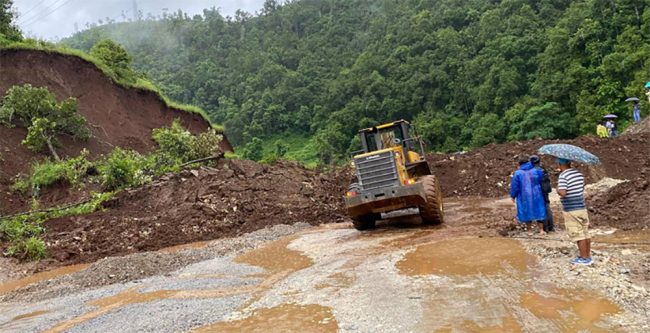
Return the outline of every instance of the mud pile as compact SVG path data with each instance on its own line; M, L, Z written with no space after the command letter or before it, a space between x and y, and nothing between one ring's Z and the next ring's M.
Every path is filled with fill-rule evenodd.
M627 180L632 180L637 178L644 164L650 160L650 134L646 133L636 134L610 139L600 139L593 137L583 137L573 140L535 140L502 144L492 144L467 153L451 154L431 154L427 156L433 173L440 179L444 194L449 197L458 196L471 196L500 197L508 195L511 173L518 168L518 160L522 157L535 153L542 145L552 143L567 143L579 146L597 155L602 160L602 165L596 167L581 165L576 166L585 174L588 183L593 183L604 177ZM549 156L543 156L542 163L550 172L554 187L559 173L555 170L555 160Z
M341 203L341 196L347 186L341 181L344 177L334 174L325 174L303 168L294 163L282 162L272 166L239 160L225 160L216 168L201 168L163 177L149 185L124 192L105 204L107 210L87 215L50 220L45 224L46 232L45 238L51 256L57 260L66 263L90 262L103 257L157 249L191 242L235 236L273 225L301 222L316 224L340 221L344 219Z
M646 162L645 166L641 170L635 180L619 184L608 191L592 198L588 203L590 210L592 223L596 226L602 226L606 225L615 227L624 230L633 230L650 229L650 162Z

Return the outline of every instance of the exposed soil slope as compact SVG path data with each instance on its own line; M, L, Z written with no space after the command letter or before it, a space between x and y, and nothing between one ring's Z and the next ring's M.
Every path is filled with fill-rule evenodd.
M518 158L533 154L544 144L561 142L556 140L533 140L529 141L490 145L462 154L432 154L427 157L433 173L440 178L442 188L446 196L472 196L501 197L508 194L510 183L510 176L518 167ZM641 169L650 159L650 134L646 133L634 134L611 139L600 139L593 137L583 137L573 140L565 140L561 141L579 146L597 155L602 160L602 165L596 167L577 165L587 178L587 182L592 183L604 177L619 179L632 180L637 178ZM544 156L542 162L549 171L554 182L557 178L556 165L552 157Z
M88 126L92 133L92 138L85 142L76 142L66 137L60 138L63 144L59 151L64 155L76 155L83 148L88 148L93 156L106 153L118 146L145 152L155 147L150 135L152 129L170 125L174 119L179 119L184 126L194 133L201 132L209 128L209 124L199 115L170 108L153 92L139 89L128 89L115 84L94 65L78 57L51 52L28 50L14 50L0 49L0 95L3 96L10 87L27 83L39 87L47 87L61 100L70 97L78 98L79 112L86 118ZM28 150L21 143L27 133L25 128L0 128L0 211L9 210L5 207L9 200L6 191L12 177L21 172L25 172L32 161L44 157ZM228 148L227 138L223 144Z
M202 168L164 177L147 186L121 193L117 198L105 204L108 210L87 215L50 220L45 224L46 232L45 240L49 245L50 254L58 260L67 263L90 262L103 257L157 249L190 242L236 236L272 225L304 222L315 224L336 222L344 219L340 199L345 187L339 176L323 174L303 168L294 163L282 162L274 166L262 165L250 161L226 160L219 168Z

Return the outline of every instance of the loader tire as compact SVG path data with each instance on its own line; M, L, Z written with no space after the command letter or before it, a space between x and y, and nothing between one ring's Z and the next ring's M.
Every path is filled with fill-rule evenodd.
M429 225L436 224L440 224L444 222L444 212L442 192L438 181L436 177L432 175L428 175L420 178L419 180L423 183L426 199L426 201L423 205L419 206L420 214L423 224Z
M352 218L355 229L362 231L362 230L366 230L374 228L377 220L380 218L380 214L376 214L371 214L354 217Z

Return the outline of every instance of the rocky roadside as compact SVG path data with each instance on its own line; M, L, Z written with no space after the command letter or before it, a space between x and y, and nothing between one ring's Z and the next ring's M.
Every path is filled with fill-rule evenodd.
M166 251L145 252L119 257L111 257L99 260L85 269L78 272L31 284L25 287L0 296L0 302L35 302L77 293L83 291L113 284L130 282L153 276L164 275L194 263L228 255L238 254L256 247L262 244L287 235L293 234L311 227L308 223L298 223L291 225L277 225L269 227L238 237L221 239L213 241L200 243Z
M577 255L577 247L568 240L558 240L566 237L562 231L546 236L550 239L537 239L523 240L522 243L529 253L536 255L541 268L539 279L542 283L548 281L568 290L590 289L600 293L612 300L632 316L619 317L618 325L627 330L634 327L633 331L650 331L650 323L646 320L650 315L650 280L647 275L650 256L650 246L645 246L645 249L630 249L629 245L611 244L605 244L592 241L592 255L594 259L594 264L587 266L574 266L568 262Z

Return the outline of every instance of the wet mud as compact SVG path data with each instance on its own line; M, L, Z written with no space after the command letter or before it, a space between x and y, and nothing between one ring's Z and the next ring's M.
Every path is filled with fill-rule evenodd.
M306 305L285 304L270 308L266 308L255 310L247 317L243 319L223 322L197 329L191 332L200 333L214 332L229 333L249 332L252 333L274 333L297 332L332 333L337 332L338 328L336 320L330 308L314 304Z
M496 274L505 270L505 266L509 266L520 272L526 270L527 262L534 261L527 254L519 242L511 239L489 239L462 239L446 240L417 246L414 251L407 253L403 259L397 263L397 267L404 274L416 276L421 275L458 275L463 276L477 274Z
M10 281L0 284L0 295L5 294L18 289L26 287L30 285L38 282L52 279L63 275L70 274L86 269L89 265L87 264L81 264L77 265L66 266L42 272L17 280Z

